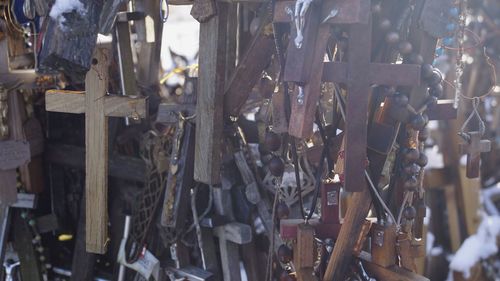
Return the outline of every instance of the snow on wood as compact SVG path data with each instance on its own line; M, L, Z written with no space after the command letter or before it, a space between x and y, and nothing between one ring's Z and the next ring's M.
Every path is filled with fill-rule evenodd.
M56 0L56 1L52 7L50 13L50 17L57 21L61 24L65 22L65 18L61 16L65 13L69 13L75 11L79 14L84 14L87 12L83 4L83 3L78 0Z
M485 216L476 234L473 235L467 238L462 245L453 258L450 264L450 270L462 273L465 278L469 278L471 269L475 264L484 259L485 259L498 252L497 237L500 233L500 217L496 216Z

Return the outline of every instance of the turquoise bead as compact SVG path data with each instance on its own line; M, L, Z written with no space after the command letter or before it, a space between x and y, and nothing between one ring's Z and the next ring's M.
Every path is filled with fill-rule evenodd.
M449 10L449 15L453 17L458 17L459 13L459 9L456 7L454 7Z
M440 47L436 49L436 55L440 56L444 54L444 49L441 47Z
M456 27L456 24L452 23L449 23L446 27L447 30L450 31L454 31Z
M453 44L454 40L452 37L447 37L443 39L443 43L445 46L449 46Z

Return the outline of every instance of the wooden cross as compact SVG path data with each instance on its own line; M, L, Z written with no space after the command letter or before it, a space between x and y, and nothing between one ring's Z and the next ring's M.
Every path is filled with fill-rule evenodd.
M467 153L466 176L469 178L475 178L479 177L480 167L480 157L482 152L489 152L491 149L491 142L488 140L481 140L482 135L479 131L468 132L470 138L467 143L460 144L459 148L460 148L461 153Z
M53 112L85 114L86 132L86 199L86 242L86 248L88 252L105 254L107 237L107 190L108 168L108 132L107 125L108 117L130 117L135 119L147 117L147 100L143 98L137 98L118 96L108 96L106 91L108 82L109 50L98 46L92 60L92 66L85 79L85 92L75 91L50 90L46 92L46 110Z
M318 66L318 70L312 74L304 89L304 99L302 103L292 97L292 113L289 126L289 134L299 138L309 137L312 133L313 124L322 81L326 82L347 83L345 144L345 189L350 192L361 191L365 186L364 174L366 158L368 97L372 84L400 86L411 86L420 84L420 65L372 63L370 54L372 26L369 14L370 0L342 1L326 1L322 8L323 14L321 18L325 19L333 9L338 9L338 14L326 22L339 24L344 23L349 23L349 44L347 52L347 62L333 62L323 63L324 56L330 33L330 26L326 24L320 24L315 47L311 51L315 52L312 63ZM277 5L277 11L283 10L290 1L284 1ZM281 18L282 14L278 12L275 17L275 21L286 21L287 17Z

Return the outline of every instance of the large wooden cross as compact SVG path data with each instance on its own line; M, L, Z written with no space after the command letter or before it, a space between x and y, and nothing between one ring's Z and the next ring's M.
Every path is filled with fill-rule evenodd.
M107 238L107 191L108 169L108 117L118 117L145 118L147 114L147 100L143 98L137 98L107 95L109 56L109 50L98 46L94 54L90 71L86 74L85 85L85 92L75 91L50 90L46 92L46 110L51 112L74 113L85 114L86 150L86 248L88 252L105 254Z
M461 153L467 153L466 176L469 178L475 178L479 177L480 163L480 157L482 152L487 152L491 150L491 142L488 140L481 140L482 135L479 131L468 132L470 138L467 143L460 144L460 149Z
M334 8L338 11L337 15L320 25L314 49L314 56L311 63L318 66L316 71L312 73L304 88L304 100L300 103L297 98L292 98L292 113L290 118L289 133L297 138L306 138L312 134L316 108L321 92L321 82L347 83L345 146L345 189L350 192L363 190L365 186L364 170L365 170L367 139L367 117L369 98L372 84L398 86L412 86L420 84L420 65L371 63L371 38L372 28L370 16L370 0L358 0L354 1L334 0L324 2L322 9L323 13L321 19L326 19L328 15ZM330 24L349 24L349 38L347 54L347 62L323 62L326 49L330 34ZM289 16L280 12L294 3L291 1L284 1L277 3L275 21L282 22L289 20Z

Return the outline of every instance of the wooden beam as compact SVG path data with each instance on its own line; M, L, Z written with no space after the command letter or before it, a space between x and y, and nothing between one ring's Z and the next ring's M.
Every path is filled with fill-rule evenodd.
M86 91L85 97L86 117L86 199L86 248L88 252L104 254L106 251L107 236L108 230L107 195L108 165L107 161L108 151L108 121L105 115L105 103L104 98L106 94L108 75L109 55L106 49L97 48L94 55L93 64L85 79Z
M220 155L223 125L223 99L225 83L226 53L226 37L227 5L221 3L218 7L218 14L206 22L200 25L200 42L203 42L203 48L200 49L199 62L198 97L197 108L196 112L197 116L194 177L196 181L202 182L208 184L217 184L220 180L220 175L221 155Z
M425 277L404 269L397 266L385 267L380 266L372 262L370 254L366 253L367 252L362 252L359 258L363 261L363 265L370 275L375 276L378 280L391 281L431 281Z

